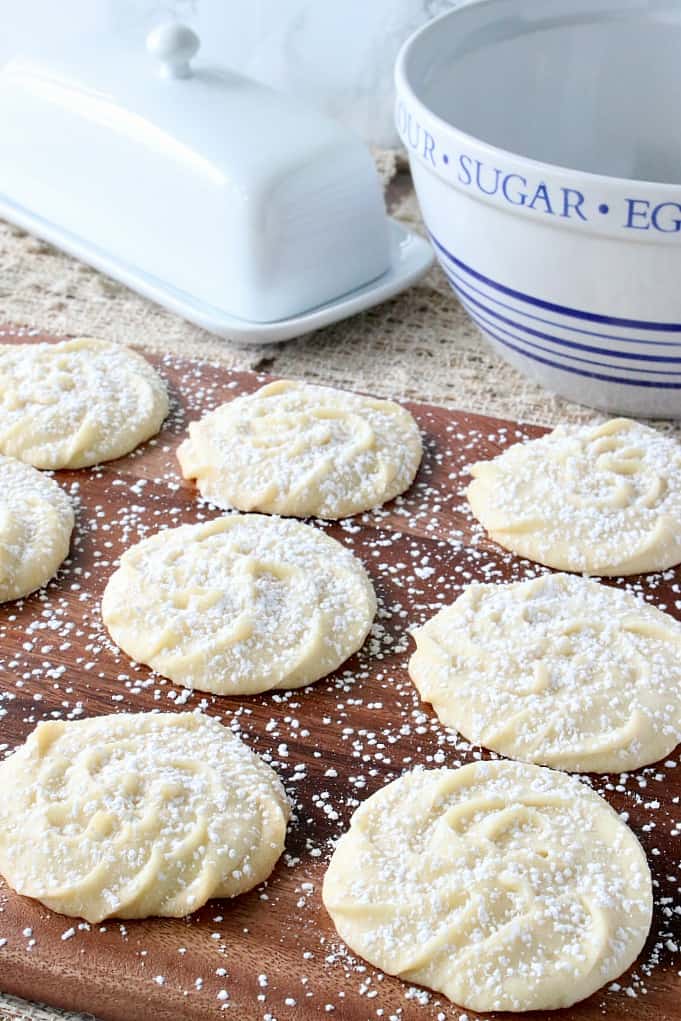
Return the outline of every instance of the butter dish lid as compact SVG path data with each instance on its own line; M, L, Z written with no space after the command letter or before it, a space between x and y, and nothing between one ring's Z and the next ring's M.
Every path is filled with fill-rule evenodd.
M241 341L281 339L359 310L348 300L359 295L361 308L396 293L426 271L432 261L428 244L388 222L375 165L365 145L339 124L256 82L223 69L202 66L196 56L200 41L190 29L174 24L155 29L139 52L97 45L13 58L0 72L0 214L65 249L206 328Z

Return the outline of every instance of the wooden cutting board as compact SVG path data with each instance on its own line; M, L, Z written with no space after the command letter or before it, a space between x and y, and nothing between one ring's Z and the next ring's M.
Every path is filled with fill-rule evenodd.
M174 452L191 418L262 384L266 378L206 364L168 357L153 359L172 388L173 411L161 435L130 456L94 469L58 472L59 482L79 500L73 556L48 589L19 604L0 605L0 741L4 753L14 748L41 719L79 717L112 712L201 707L228 722L237 720L251 747L270 756L296 807L285 854L267 885L232 901L214 901L190 918L82 926L0 886L0 988L30 999L93 1013L106 1021L201 1021L223 1017L244 1021L330 1018L438 1021L479 1017L365 965L342 948L320 900L320 886L333 841L346 827L357 803L415 764L457 766L482 755L439 724L428 706L422 705L407 676L408 626L420 624L472 579L501 581L526 577L534 568L499 550L475 528L462 498L466 464L543 430L423 405L410 405L426 438L426 454L417 481L406 497L379 511L323 528L359 554L373 578L382 605L376 630L365 649L334 675L305 690L240 699L187 693L130 662L109 644L98 612L101 593L121 551L151 531L216 515L180 477ZM621 777L593 777L593 784L618 811L625 811L647 852L656 882L656 907L650 939L636 966L614 987L567 1011L530 1015L532 1019L672 1021L681 1017L681 782L681 747L667 762ZM681 571L630 581L635 589L681 619ZM2 342L53 339L4 330Z

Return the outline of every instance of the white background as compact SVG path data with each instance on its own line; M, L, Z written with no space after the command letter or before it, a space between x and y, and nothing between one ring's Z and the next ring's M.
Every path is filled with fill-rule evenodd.
M397 143L392 123L392 67L399 46L419 24L463 0L166 0L16 0L0 0L0 63L19 49L28 49L45 40L58 46L61 40L78 40L78 45L109 45L112 39L123 47L143 47L146 32L159 22L175 17L195 27L202 39L201 57L215 63L227 65L303 98L348 123L373 144L384 146Z

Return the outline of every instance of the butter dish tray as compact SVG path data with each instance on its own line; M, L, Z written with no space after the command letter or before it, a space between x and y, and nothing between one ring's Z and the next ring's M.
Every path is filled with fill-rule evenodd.
M134 267L118 261L110 255L22 208L0 195L0 218L5 220L50 243L185 319L217 335L241 345L253 345L279 342L303 335L362 312L395 296L423 277L433 264L433 254L427 242L394 220L388 220L391 265L379 278L349 293L302 313L272 322L256 322L238 318L182 292Z
M224 69L193 64L200 40L190 29L173 23L155 29L137 53L110 43L14 57L0 71L0 217L40 237L206 330L241 344L258 344L289 339L350 316L396 295L424 275L434 261L428 242L387 217L380 183L371 155L362 142L339 124L262 85Z

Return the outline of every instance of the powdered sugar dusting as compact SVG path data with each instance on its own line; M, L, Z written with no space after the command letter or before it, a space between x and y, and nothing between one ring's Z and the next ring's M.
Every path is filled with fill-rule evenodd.
M499 549L472 520L463 493L468 477L465 466L535 434L536 430L425 408L414 409L424 438L425 460L414 487L383 508L332 525L316 523L362 559L376 588L380 608L365 648L331 677L305 689L238 698L184 691L121 654L109 641L98 612L102 591L123 550L162 528L214 519L218 512L180 479L174 453L188 422L244 391L257 390L267 379L167 357L157 363L171 385L172 412L160 436L119 464L59 475L60 484L81 506L71 556L58 580L23 604L6 605L0 615L0 731L7 755L40 720L77 718L109 712L200 708L229 726L268 761L282 778L295 810L283 857L269 881L232 902L212 902L185 921L104 922L61 942L67 923L26 900L18 923L15 899L0 887L0 964L6 986L10 962L60 958L87 983L95 980L94 959L116 972L125 970L125 992L153 1016L154 1006L181 997L189 1010L208 1017L224 1017L219 991L229 991L227 1016L284 1021L329 1017L407 1021L475 1021L474 1013L451 1005L441 995L399 982L353 955L340 941L320 901L321 883L334 841L347 829L353 810L375 791L416 765L452 767L489 756L440 724L428 705L422 704L404 669L413 645L407 632L453 601L470 581L517 581L545 571ZM597 993L582 1009L588 1021L604 1016L639 1021L652 1014L669 1015L670 991L678 988L681 954L669 947L681 944L679 756L675 752L656 766L590 781L629 822L644 844L656 885L652 935L638 962L616 984ZM681 576L671 571L614 583L681 617ZM33 929L34 947L20 932L28 921ZM259 974L267 974L267 987L258 985Z
M339 543L310 526L299 522L257 515L234 515L220 517L210 522L165 530L127 551L106 588L102 606L103 618L114 639L129 655L190 688L229 694L248 694L273 688L291 688L305 685L334 670L364 643L376 610L375 592L359 560Z
M603 800L581 783L561 772L513 762L478 762L459 769L413 770L371 797L355 814L350 830L338 843L324 881L323 898L342 937L368 960L445 993L451 1000L476 1010L527 1010L568 1006L619 975L637 956L647 937L652 907L651 879L643 852L631 832Z
M209 717L196 713L164 714L136 713L104 716L86 720L41 722L17 752L0 764L0 783L10 792L0 807L0 871L19 893L36 898L56 911L97 922L112 915L125 918L159 915L181 916L196 910L211 896L232 896L250 888L268 876L283 847L289 808L277 776L228 729Z
M0 455L0 602L25 596L47 582L55 573L67 555L74 521L74 512L68 496L54 480L20 461Z
M203 495L222 507L304 517L314 515L332 520L380 505L404 491L412 482L421 459L421 439L415 422L407 410L396 404L330 388L282 380L267 385L255 394L239 397L189 426L189 437L177 451L186 478L195 478Z
M55 344L25 343L18 345L0 345L0 451L41 468L81 467L122 456L157 432L168 411L168 396L162 380L143 356L120 345L90 338L75 338Z
M661 759L681 741L681 623L626 592L575 575L555 574L509 585L472 583L455 603L441 611L415 635L417 647L408 667L423 699L433 704L440 719L478 743L513 758L574 771L609 772L635 768Z
M615 419L598 426L559 426L550 434L528 443L514 445L494 461L474 463L471 471L475 478L467 493L477 517L502 546L554 568L609 576L663 570L681 562L681 446L673 439L633 420Z

